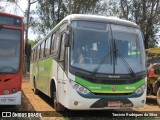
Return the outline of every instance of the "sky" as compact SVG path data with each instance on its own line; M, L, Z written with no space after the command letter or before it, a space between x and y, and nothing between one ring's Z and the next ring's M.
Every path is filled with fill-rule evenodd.
M0 4L5 8L5 11L2 12L5 12L18 15L24 17L24 13L23 12L27 9L28 5L28 0L17 0L20 2L18 2L16 6L16 4L12 2L13 3L7 2L5 1L7 0L0 0ZM37 35L33 33L34 32L30 29L29 28L29 32L28 36L29 40L35 40L37 37ZM31 5L31 10L34 10L36 7L36 3L35 3ZM30 0L33 1L35 0Z

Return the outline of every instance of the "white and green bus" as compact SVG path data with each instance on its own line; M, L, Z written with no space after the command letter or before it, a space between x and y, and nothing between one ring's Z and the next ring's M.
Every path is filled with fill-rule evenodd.
M138 25L132 22L112 17L106 17L91 15L86 15L74 14L66 17L57 25L56 25L46 37L38 42L32 49L31 65L30 70L30 78L36 95L40 91L49 96L54 101L54 107L56 111L61 111L65 108L75 110L115 109L133 107L144 107L146 100L146 78L145 55L142 33Z

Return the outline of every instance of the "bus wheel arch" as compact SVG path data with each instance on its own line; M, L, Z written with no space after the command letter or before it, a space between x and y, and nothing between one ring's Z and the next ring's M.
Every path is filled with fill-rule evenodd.
M35 79L36 79L34 75L33 80L33 88L34 86L33 90L35 95L38 95L39 93L39 91L36 86L36 82Z
M50 83L50 96L52 100L54 96L54 91L56 91L56 85L54 79L52 79Z
M50 90L51 96L52 101L53 99L53 106L56 111L60 112L65 110L65 108L62 104L58 102L57 97L57 93L56 89L57 91L55 82L52 78L51 83L51 90L50 88L51 92Z

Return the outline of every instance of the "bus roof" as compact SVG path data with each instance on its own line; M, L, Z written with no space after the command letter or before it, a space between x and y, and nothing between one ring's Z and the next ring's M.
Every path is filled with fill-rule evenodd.
M38 46L38 45L42 43L42 41L46 40L47 39L49 35L51 35L53 31L55 31L63 22L68 21L69 23L74 20L86 20L91 21L104 22L112 24L116 24L128 26L133 27L139 28L139 27L136 23L126 20L120 19L116 17L110 17L95 15L78 14L77 14L72 14L67 16L62 20L60 20L62 21L58 23L51 31L51 32L47 33L49 34L47 35L35 45L32 49L33 49Z
M117 17L110 16L110 17L96 15L92 15L78 14L71 14L73 15L69 15L63 19L66 20L70 20L68 21L77 20L86 20L91 21L106 22L116 24L126 25L134 27L140 27L138 25L133 22L117 18Z
M0 12L1 15L12 16L13 17L17 17L23 19L23 17L17 15L4 12Z

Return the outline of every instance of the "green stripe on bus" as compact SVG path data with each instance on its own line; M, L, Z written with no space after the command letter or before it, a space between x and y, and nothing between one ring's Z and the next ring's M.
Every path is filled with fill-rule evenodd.
M97 93L131 93L133 92L138 88L145 83L145 79L141 79L141 80L133 84L119 85L113 85L101 84L97 84L86 81L86 80L79 77L76 77L75 79L77 83L78 83L86 88L92 92ZM113 88L116 87L116 90L112 90L112 88Z

